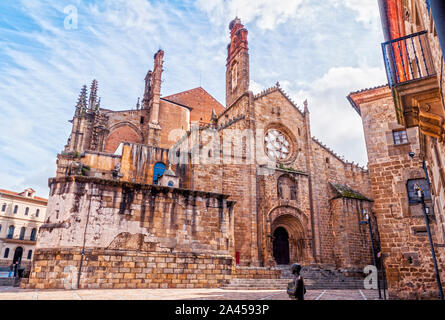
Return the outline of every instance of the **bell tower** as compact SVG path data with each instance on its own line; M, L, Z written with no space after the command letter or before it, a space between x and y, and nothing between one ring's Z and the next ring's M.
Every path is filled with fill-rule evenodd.
M226 107L230 107L241 95L249 90L249 83L250 79L249 72L249 62L248 43L247 39L248 31L242 24L240 18L235 18L229 25L231 41L228 47L228 52L226 70Z

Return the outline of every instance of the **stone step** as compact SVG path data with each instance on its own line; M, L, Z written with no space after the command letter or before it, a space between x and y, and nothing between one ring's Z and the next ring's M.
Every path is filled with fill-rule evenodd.
M228 290L287 290L288 279L277 279L273 280L261 279L233 279L230 283L222 288ZM331 280L319 282L309 280L305 280L305 285L308 290L311 289L364 289L364 285L363 281L359 280L350 280L346 281L338 280Z
M14 286L15 282L15 278L14 277L10 277L8 278L0 278L0 286Z

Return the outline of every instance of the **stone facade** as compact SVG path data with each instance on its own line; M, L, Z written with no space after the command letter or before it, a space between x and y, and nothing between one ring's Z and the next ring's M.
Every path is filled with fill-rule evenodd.
M412 128L407 130L408 143L398 145L394 143L393 132L404 128L398 124L391 91L385 86L352 94L351 98L359 109L363 122L369 161L369 168L373 190L374 202L374 211L378 222L390 296L401 298L416 298L436 296L437 292L432 259L427 236L422 209L420 203L410 204L408 190L408 180L426 179L420 155L420 138L418 129ZM433 231L434 240L437 244L437 233ZM417 154L414 158L409 157L410 152ZM432 208L432 202L428 201L430 208Z
M29 188L21 192L15 192L7 190L0 190L0 267L6 267L19 260L22 267L30 268L31 262L34 257L38 229L43 224L46 214L47 199L36 196L33 189Z
M391 46L397 53L394 59L385 59L388 75L389 85L352 93L348 97L355 109L362 116L369 161L369 171L373 190L374 210L378 223L385 267L391 297L417 299L438 297L438 288L422 206L414 191L413 183L420 184L425 193L425 200L440 276L444 280L445 246L444 182L442 162L444 157L443 140L443 73L439 72L443 63L443 59L433 19L425 1L393 1L379 0L386 43L383 46ZM408 72L413 63L417 63L423 75ZM412 51L403 45L403 39L410 39L411 44L419 43ZM418 52L423 54L424 58L413 60L416 47ZM426 69L422 61L427 64L429 77L426 73ZM399 46L404 49L398 53Z
M135 110L115 112L97 107L93 82L91 103L87 107L85 91L81 95L73 122L73 129L65 150L58 158L57 178L50 180L51 193L46 224L41 228L36 261L27 286L49 288L65 286L70 272L75 272L80 287L198 287L221 286L232 278L278 278L281 272L275 265L298 262L304 265L318 264L337 268L361 270L372 262L368 228L360 224L365 211L370 212L372 201L370 178L367 170L345 160L311 136L309 107L306 101L302 111L278 85L256 95L249 91L249 61L247 31L238 18L230 24L231 43L228 47L226 109L201 88L160 98L163 51L155 55L154 71L147 74L144 98ZM103 134L87 133L96 127Z

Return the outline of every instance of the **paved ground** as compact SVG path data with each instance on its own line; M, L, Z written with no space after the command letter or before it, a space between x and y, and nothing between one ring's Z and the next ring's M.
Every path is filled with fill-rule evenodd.
M289 300L285 291L233 291L218 289L149 289L83 290L67 291L69 290L28 290L10 287L0 287L0 300ZM306 300L374 300L378 299L378 292L374 290L309 290L306 295Z

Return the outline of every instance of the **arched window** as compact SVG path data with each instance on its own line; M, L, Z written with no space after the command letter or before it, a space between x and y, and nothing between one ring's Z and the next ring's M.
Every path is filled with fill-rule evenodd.
M36 211L35 216L38 217L40 212L39 208L38 210L37 208Z
M29 250L28 252L27 259L30 260L31 260L32 256L32 250Z
M7 207L6 203L3 203L1 211L4 212L6 211L6 207Z
M8 258L10 249L8 248L6 248L4 254L4 258Z
M22 227L20 232L20 236L19 238L20 240L24 240L26 228L24 227Z
M13 212L15 215L18 211L18 205L15 205L14 208Z
M166 165L160 162L154 165L153 174L153 184L156 185L158 184L159 179L164 173L166 169Z
M25 215L28 215L29 213L29 207L26 207L25 211Z
M15 230L14 226L11 225L8 230L8 234L7 237L8 239L12 239L14 234L14 228Z
M2 229L2 225L0 223L0 233Z
M36 235L37 229L35 228L33 228L31 233L30 240L32 241L36 241Z

